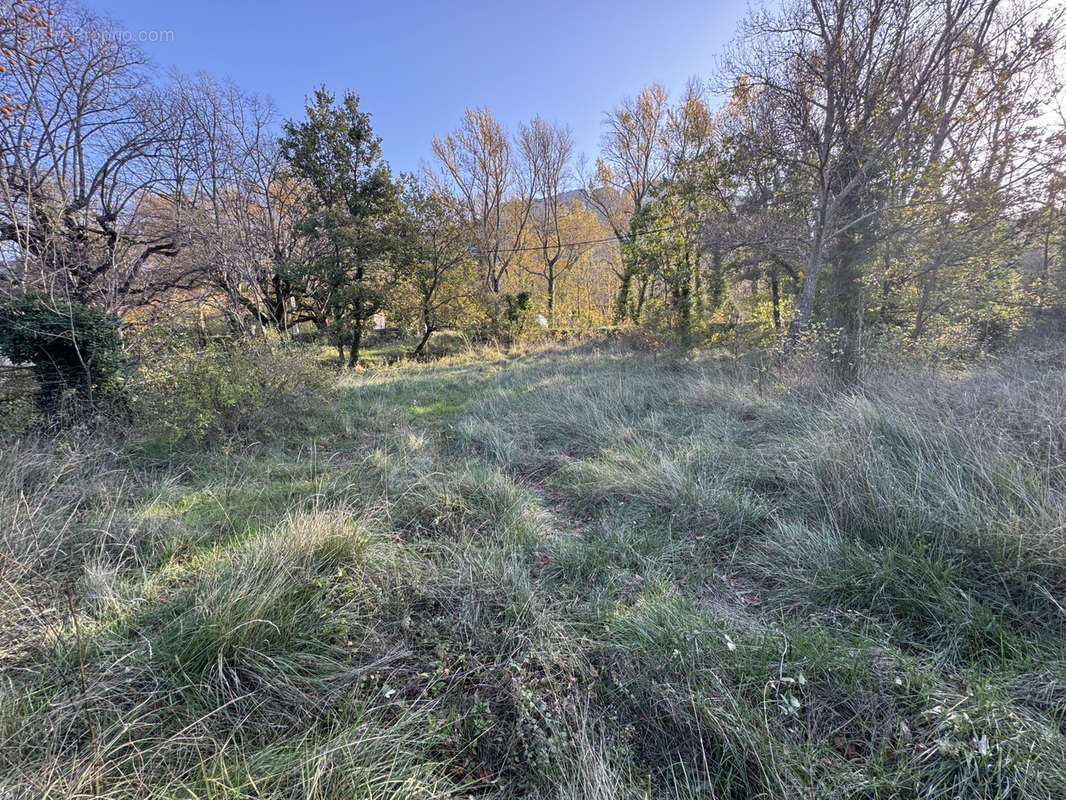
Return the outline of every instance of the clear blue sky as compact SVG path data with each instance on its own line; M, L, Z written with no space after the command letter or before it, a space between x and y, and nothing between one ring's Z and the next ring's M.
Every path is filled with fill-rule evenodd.
M536 114L571 125L580 151L594 157L599 142L603 112L644 84L658 79L676 94L690 75L711 76L717 55L731 38L746 7L744 0L707 0L528 2L472 0L344 2L340 0L297 0L293 2L234 0L84 0L85 4L112 17L120 30L174 32L170 41L147 42L141 46L158 66L231 77L243 87L272 97L285 117L301 116L305 96L321 82L337 93L350 88L360 95L362 108L371 112L386 155L396 171L411 171L430 155L430 137L453 130L467 106L487 105L509 127Z

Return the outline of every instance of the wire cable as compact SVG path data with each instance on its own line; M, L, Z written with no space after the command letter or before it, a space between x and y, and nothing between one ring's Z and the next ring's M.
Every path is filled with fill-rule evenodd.
M613 236L609 238L555 244L549 244L548 247L553 248L557 246L561 248L610 243L620 241L617 237ZM539 251L545 249L541 244L534 246L526 246L515 248L501 248L495 251L498 253L508 253L528 251ZM630 238L638 238L659 233L663 233L678 229L682 225L674 225L663 228L632 234Z

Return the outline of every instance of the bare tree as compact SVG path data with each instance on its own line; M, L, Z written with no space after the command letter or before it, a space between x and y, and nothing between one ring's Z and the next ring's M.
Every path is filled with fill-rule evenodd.
M302 185L288 173L274 134L278 118L271 103L228 82L221 82L202 74L194 77L176 76L175 85L185 119L180 161L174 167L180 183L172 203L188 246L183 256L182 285L203 290L239 326L247 319L260 326L285 329L308 320L320 325L324 311L316 303L317 295L289 265L305 260L308 241L298 232L297 219L306 195Z
M876 218L887 204L866 192L899 155L901 143L919 127L936 126L937 118L952 120L954 93L945 90L944 79L958 63L982 52L998 5L990 0L965 0L959 3L922 2L917 4L896 0L795 0L779 11L759 10L748 17L739 47L730 60L730 75L741 76L768 99L779 119L781 136L773 156L806 173L809 190L808 239L803 283L786 346L793 347L810 323L826 250L844 235L860 236L864 224ZM857 286L850 267L844 279Z
M14 245L20 267L7 277L16 285L31 283L64 296L114 311L127 301L155 258L175 255L179 246L173 229L155 207L158 200L173 190L173 177L166 168L179 133L167 96L151 87L140 51L116 39L98 35L106 27L85 11L60 8L49 27L30 26L22 42L24 58L9 58L9 68L0 78L0 95L23 98L15 115L0 128L0 238Z
M549 123L536 116L529 124L520 126L520 140L525 160L532 165L532 172L539 177L539 196L534 202L531 217L531 231L539 251L538 267L527 267L528 272L544 279L547 299L547 316L550 326L555 326L555 301L557 280L574 266L581 254L580 246L564 241L563 226L568 213L566 194L570 187L570 165L574 147L572 133L565 126Z
M644 88L634 98L628 98L605 116L606 131L603 138L601 157L597 160L595 174L585 182L583 190L587 202L601 214L611 228L623 252L634 241L629 223L640 210L653 187L666 175L670 162L666 133L668 119L667 92L661 84L656 83ZM617 300L617 312L619 316L631 314L638 319L643 302L647 281L639 281L636 298L632 298L633 280L638 277L629 269L624 268Z
M443 184L461 200L465 216L475 242L487 290L499 295L501 280L514 260L529 218L537 183L533 164L515 156L508 134L487 108L469 109L457 130L443 138L433 137L432 148L439 163Z
M1013 238L1011 249L1022 250L1029 222L1038 218L1029 212L1053 195L1056 175L1063 165L1063 142L1047 134L1044 116L1049 99L1061 96L1062 83L1053 54L1062 35L1054 16L1041 18L1038 5L1008 4L998 6L980 51L945 63L933 107L935 126L905 151L917 151L906 174L915 178L900 181L901 204L909 208L908 218L895 226L918 245L914 270L895 279L897 287L916 282L919 293L909 337L913 341L923 337L940 296L953 296L945 271L997 246L996 238ZM999 223L1005 217L1015 220L1009 227Z

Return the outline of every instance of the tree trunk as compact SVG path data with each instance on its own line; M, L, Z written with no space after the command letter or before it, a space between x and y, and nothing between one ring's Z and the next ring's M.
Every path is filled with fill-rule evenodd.
M780 289L779 278L776 265L772 265L770 269L770 282L772 305L773 325L775 330L780 331L782 326L780 304Z
M725 292L725 284L722 267L723 255L720 246L716 241L711 250L711 269L708 279L708 286L706 291L711 315L718 311L722 305Z
M204 309L203 304L199 303L198 329L199 349L206 349L208 342L208 337Z
M836 266L833 276L831 310L837 345L834 349L832 360L838 375L847 384L854 384L858 379L860 362L863 308L861 270L862 259L866 251L865 245L866 239L862 232L854 231L844 235L837 251Z
M927 310L933 293L935 289L938 277L939 265L935 265L931 270L926 280L923 285L922 292L917 308L915 322L909 337L912 342L916 341L923 335L927 319Z
M363 334L363 319L356 319L355 322L350 343L350 357L348 363L348 368L354 368L358 365L361 347L361 342Z
M642 275L638 275L638 288L636 304L632 318L635 323L639 323L646 299L649 282L649 277L646 274Z
M623 268L623 272L616 300L616 309L615 314L617 322L623 322L629 315L629 311L632 277L632 271L628 268Z
M555 325L554 309L555 305L555 280L554 265L549 265L547 272L547 313L549 327L554 329Z
M691 266L687 254L683 258L681 272L672 293L674 297L674 303L678 318L678 338L682 348L688 348L691 342L691 316L692 304L691 291L692 285Z
M418 344L411 354L411 358L418 358L421 354L431 335L435 329L427 325L425 331Z
M823 259L823 245L824 227L819 224L812 236L807 262L803 285L797 302L796 311L790 324L784 347L786 353L792 352L799 342L809 325L813 310L819 276L821 271Z

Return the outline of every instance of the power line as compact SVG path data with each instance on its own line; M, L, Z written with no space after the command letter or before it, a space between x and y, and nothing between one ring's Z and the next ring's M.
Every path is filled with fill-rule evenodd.
M610 243L619 241L617 237L611 237L602 239L553 244L548 245L549 249L557 246L561 248ZM544 249L542 245L528 246L514 248L501 248L495 251L498 253L510 253L528 251L539 251ZM668 232L676 229L682 227L681 225L675 225L662 228L643 232L631 235L631 238L638 238L654 234Z

